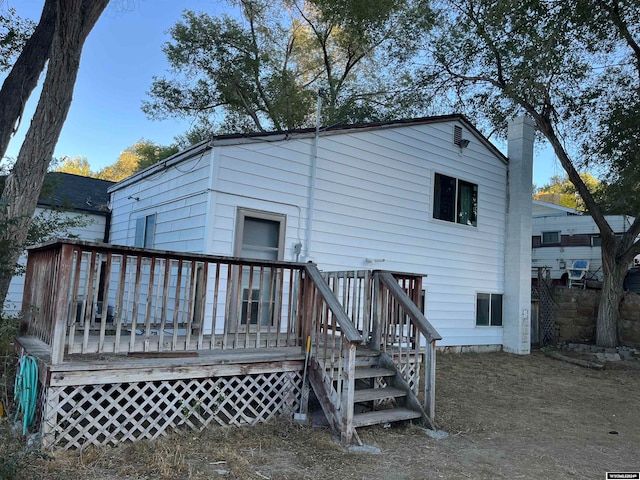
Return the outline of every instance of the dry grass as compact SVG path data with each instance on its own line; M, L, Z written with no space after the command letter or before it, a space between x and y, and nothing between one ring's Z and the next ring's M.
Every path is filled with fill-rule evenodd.
M342 478L368 479L509 478L604 478L606 470L640 471L640 417L636 414L640 393L640 367L630 363L602 371L589 370L550 359L540 354L522 357L500 354L439 355L437 374L437 419L439 426L451 434L446 440L432 440L419 428L410 426L372 427L359 430L364 443L381 449L380 455L350 452L334 441L329 430L321 428L303 428L288 420L244 428L211 428L201 432L178 432L155 441L65 452L55 451L50 459L36 456L24 457L15 479L96 479L101 480L142 479L327 479Z

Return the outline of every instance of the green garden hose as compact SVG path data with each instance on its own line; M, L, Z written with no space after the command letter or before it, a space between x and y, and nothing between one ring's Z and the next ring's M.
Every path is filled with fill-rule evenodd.
M18 409L15 416L22 414L23 422L23 435L27 434L28 427L33 424L35 416L38 385L38 370L36 358L32 356L26 355L21 358L18 375L15 380L14 399L18 404Z

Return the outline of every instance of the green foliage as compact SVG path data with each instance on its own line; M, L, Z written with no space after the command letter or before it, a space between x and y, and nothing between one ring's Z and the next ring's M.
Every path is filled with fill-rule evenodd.
M554 175L548 183L538 189L534 194L535 199L540 200L585 212L586 208L575 187L566 175L562 177L558 175ZM587 187L593 194L600 189L600 182L592 175L588 173L582 173L580 176Z
M406 103L399 101L396 89L403 86L403 59L416 49L418 35L407 35L411 29L428 27L432 13L424 0L375 0L367 3L342 0L316 0L305 2L282 0L272 2L264 1L237 1L240 19L225 15L214 17L202 12L186 11L170 31L172 40L164 45L163 50L171 67L172 77L155 77L149 93L151 100L143 103L143 109L150 118L191 117L215 126L218 132L284 130L314 125L318 90L323 89L323 124L332 124L382 120L411 112Z
M34 23L29 20L23 19L17 16L15 9L9 8L0 13L0 72L8 70L11 66L15 58L19 53L35 27Z
M90 177L95 176L91 171L91 167L87 158L83 156L77 156L73 158L66 157L56 164L52 171L73 174L81 176Z

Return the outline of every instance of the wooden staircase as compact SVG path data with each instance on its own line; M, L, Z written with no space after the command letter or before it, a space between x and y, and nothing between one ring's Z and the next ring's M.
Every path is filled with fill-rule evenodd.
M394 274L382 271L334 272L325 277L313 266L306 266L303 290L304 311L312 313L309 328L303 331L304 338L311 338L308 379L331 427L340 434L342 443L361 443L356 429L367 426L411 420L417 420L433 428L435 393L435 342L441 338L417 306L421 301L421 276L409 274ZM419 387L424 387L421 402L418 398Z
M384 425L406 421L416 421L434 428L431 420L422 407L413 390L399 372L390 356L386 353L370 351L367 346L359 346L356 352L352 396L345 391L340 392L340 381L343 389L347 384L345 370L340 368L323 368L316 362L311 365L310 382L326 416L333 428L337 431L351 430L349 437L357 443L361 443L358 435L355 429L375 425ZM350 419L345 422L345 417Z

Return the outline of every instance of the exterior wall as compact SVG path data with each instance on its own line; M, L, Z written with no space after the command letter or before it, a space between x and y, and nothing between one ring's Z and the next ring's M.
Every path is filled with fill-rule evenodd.
M559 287L554 289L553 295L555 303L556 341L561 342L595 342L597 312L600 295L600 290L594 290L568 289ZM632 347L640 348L640 294L632 292L625 292L620 305L620 326L621 344Z
M136 222L138 218L156 214L155 233L152 248L166 250L200 253L204 251L205 226L208 218L207 214L209 194L211 153L207 151L175 166L164 168L154 168L155 172L143 180L121 189L115 190L111 195L112 220L110 238L112 243L120 245L134 246L135 240Z
M568 216L552 216L534 217L532 221L532 277L538 276L535 270L538 267L546 267L550 269L551 279L560 279L571 265L573 261L582 259L589 260L590 264L589 269L593 279L602 280L602 271L601 251L599 246L591 247L591 237L599 237L599 231L591 216L587 215L572 215ZM630 216L618 215L605 216L615 233L623 233L628 229L633 220ZM562 236L560 245L542 246L540 240L542 233L548 231L560 231ZM561 268L563 263L565 267Z
M196 251L220 255L233 255L238 207L286 215L286 236L283 260L315 261L322 270L379 269L425 274L426 316L444 338L438 345L502 345L502 327L475 327L476 292L505 294L504 265L507 165L462 123L453 120L446 122L320 133L317 146L313 135L267 140L244 139L216 142L210 152L167 168L137 182L119 186L112 193L112 242L133 246L136 217L157 212L155 248ZM434 173L452 176L478 185L478 227L473 227L432 219ZM472 140L465 150L453 144L453 125L463 126L463 137ZM299 255L293 247L297 244L304 246ZM313 184L314 195L308 195Z
M70 229L70 233L83 240L97 242L103 242L106 222L106 217L101 215L85 214L66 212L63 216L71 216L80 215L86 217L89 221L88 225L82 227ZM24 275L16 275L12 279L4 305L4 313L8 315L16 315L20 313L24 286ZM26 265L27 259L27 255L22 255L19 260L19 264ZM47 210L39 207L36 209L35 216Z

